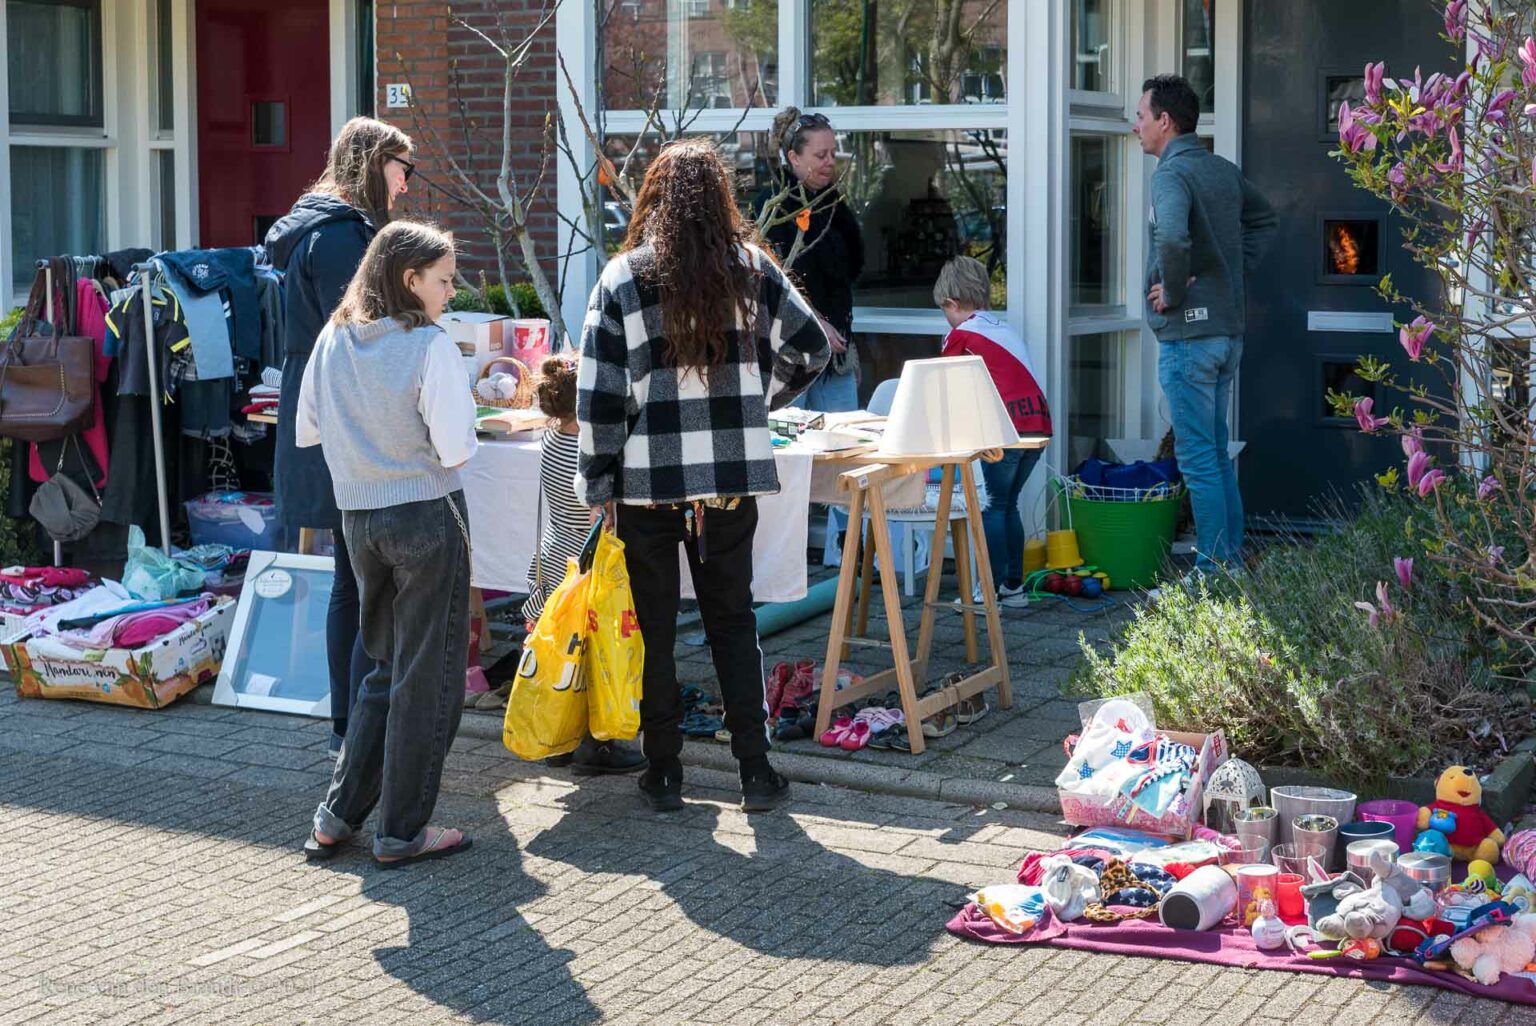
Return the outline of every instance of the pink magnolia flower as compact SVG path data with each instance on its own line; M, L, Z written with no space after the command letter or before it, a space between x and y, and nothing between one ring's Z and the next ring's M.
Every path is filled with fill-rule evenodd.
M1448 159L1444 162L1438 162L1433 165L1435 169L1443 173L1460 173L1463 168L1463 150L1456 127L1449 128L1448 136L1450 144L1450 151Z
M1477 490L1477 498L1480 500L1486 500L1495 492L1501 489L1501 484L1495 476L1490 474L1484 477L1479 484Z
M1388 418L1373 417L1371 413L1373 406L1374 400L1368 396L1357 401L1354 408L1354 413L1361 430L1369 434L1390 422Z
M1423 452L1422 441L1422 432L1417 426L1404 432L1400 439L1405 457L1411 458L1416 454Z
M1536 117L1536 103L1526 104L1523 109L1523 112L1526 117Z
M1467 0L1452 0L1446 7L1444 22L1446 33L1453 40L1458 41L1464 38L1466 27L1466 8Z
M1422 315L1418 315L1410 324L1402 326L1399 333L1400 343L1412 361L1419 361L1423 348L1435 330L1436 326Z
M1381 101L1385 67L1384 61L1373 64L1367 63L1364 70L1365 88L1365 101L1372 106L1378 105Z
M1339 135L1341 146L1350 153L1356 153L1362 150L1369 152L1376 148L1377 140L1375 136L1366 126L1372 122L1374 118L1367 120L1363 117L1367 112L1362 111L1359 116L1350 110L1347 102L1341 102L1339 114Z
M1407 590L1411 587L1414 564L1414 558L1394 557L1393 563L1396 574L1403 589Z
M1477 240L1488 227L1487 222L1481 218L1476 219L1468 230L1466 238L1467 246L1470 249L1475 245Z
M1511 89L1506 89L1497 94L1488 104L1485 114L1487 120L1496 124L1503 125L1507 123L1507 114L1508 108L1516 96L1516 92Z
M1409 457L1407 464L1407 472L1408 484L1410 488L1418 488L1430 467L1431 457L1421 449Z
M1426 497L1444 481L1446 476L1442 470L1432 469L1423 475L1417 487L1418 495L1422 498Z
M1536 84L1536 39L1528 37L1520 48L1518 55L1522 65L1522 81L1528 88Z
M1389 601L1385 582L1378 582L1376 589L1377 605L1361 601L1354 602L1354 607L1367 613L1369 626L1375 628L1385 623L1389 623L1396 617L1396 611Z

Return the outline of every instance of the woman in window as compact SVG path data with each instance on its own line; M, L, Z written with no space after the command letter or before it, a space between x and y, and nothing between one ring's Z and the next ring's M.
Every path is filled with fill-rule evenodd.
M788 792L788 782L770 767L763 666L752 605L753 541L758 515L755 497L780 489L767 421L768 411L786 405L815 380L828 360L829 344L814 312L767 253L754 244L755 231L743 221L733 198L730 173L709 143L690 139L665 145L644 177L622 252L607 265L590 299L578 365L578 497L591 507L618 508L617 522L645 646L641 716L648 767L638 786L655 810L681 809L682 701L673 658L680 587L678 545L684 545L721 689L733 753L739 761L744 810L757 812L778 804Z
M815 309L831 345L832 357L826 369L806 392L800 404L810 410L833 412L857 409L856 355L851 345L853 286L863 269L864 249L860 225L837 189L836 136L826 116L819 114L804 115L792 106L776 116L772 130L785 158L784 181L759 201L758 214L766 238ZM763 221L763 212L786 187L789 193Z
M318 335L341 300L376 232L387 223L411 173L412 140L396 127L363 116L349 121L333 141L324 174L269 231L264 242L273 265L285 273L283 360L274 474L279 516L291 539L301 528L331 529L335 545L335 575L327 618L327 651L333 725L331 755L338 754L347 729L349 711L368 666L359 638L360 613L359 592L343 537L330 474L320 448L300 449L295 446L295 420L300 384Z

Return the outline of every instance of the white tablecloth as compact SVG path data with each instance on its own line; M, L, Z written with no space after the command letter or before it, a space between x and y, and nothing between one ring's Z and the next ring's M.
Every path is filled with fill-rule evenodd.
M482 440L474 457L459 471L468 504L473 547L472 584L479 588L525 593L528 570L536 548L540 443L536 440ZM759 497L759 521L754 544L754 597L761 602L793 601L805 597L807 586L807 536L813 460L811 452L788 449L775 452L781 490L778 494ZM691 578L685 567L681 574L683 596L693 597ZM684 561L680 544L679 561Z

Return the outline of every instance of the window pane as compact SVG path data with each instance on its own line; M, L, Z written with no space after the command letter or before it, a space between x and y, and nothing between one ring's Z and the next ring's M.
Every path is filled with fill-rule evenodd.
M1181 60L1181 73L1191 84L1200 99L1202 112L1213 112L1214 105L1214 0L1184 0L1183 37Z
M814 106L979 103L1000 103L1006 100L1006 52L1008 3L980 0L811 0L811 92Z
M171 0L157 0L154 7L155 15L155 88L157 103L157 128L162 133L169 134L174 131L174 92L173 81L174 59L172 40L172 29Z
M58 255L89 255L104 252L105 229L103 177L103 152L99 149L16 147L10 149L11 160L12 248L13 285L24 289L33 277L35 260Z
M1121 155L1125 146L1120 136L1074 135L1071 140L1071 306L1118 306L1124 303L1121 278L1122 249Z
M358 47L357 89L359 100L359 115L373 117L375 112L375 25L373 0L359 0L356 6Z
M253 147L282 147L287 144L286 127L286 103L282 101L253 101L251 105L252 143Z
M992 270L994 307L1003 308L1006 300L1006 133L1001 130L945 131L838 132L838 144L844 194L862 230L864 268L855 288L855 305L933 309L932 286L943 263L954 255L967 254L980 260ZM767 133L742 133L715 137L738 174L737 196L744 210L754 209L777 175L778 154ZM603 213L611 252L627 227L627 211L610 196ZM637 185L660 140L649 136L629 170ZM605 146L617 166L634 145L634 136L610 136Z
M717 144L726 163L736 171L736 200L745 217L750 215L774 178L767 159L770 152L769 132L742 132L730 134L705 135ZM638 187L649 164L664 140L656 135L648 135L637 141L636 135L609 135L604 142L604 152L617 168ZM618 193L605 189L602 219L602 227L608 253L616 253L629 225L629 209Z
M1123 336L1119 334L1096 334L1070 337L1068 452L1067 466L1070 472L1088 457L1114 458L1104 439L1123 437Z
M777 104L777 0L599 0L599 39L602 50L602 105L608 110L624 110L771 107Z
M21 124L101 124L101 63L99 6L94 3L44 2L40 0L7 0L9 109L12 121Z
M153 245L157 250L168 250L176 248L175 171L174 151L168 150L158 150L154 152L155 164L155 208L158 212Z
M881 381L899 379L904 364L909 360L934 358L939 355L944 336L939 334L904 334L855 332L853 338L858 357L860 372L859 392L860 406L866 408L870 397Z
M1072 17L1073 62L1071 68L1071 88L1090 91L1114 92L1118 85L1114 77L1114 54L1112 48L1112 27L1111 17L1114 0L1073 0Z

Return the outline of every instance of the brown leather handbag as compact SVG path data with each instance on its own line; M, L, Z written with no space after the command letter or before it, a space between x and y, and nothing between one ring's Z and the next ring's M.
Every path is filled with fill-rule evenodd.
M45 289L40 272L15 335L0 345L0 436L32 442L45 442L67 437L86 429L92 419L95 391L93 374L95 343L91 338L61 335L54 324L39 325Z

